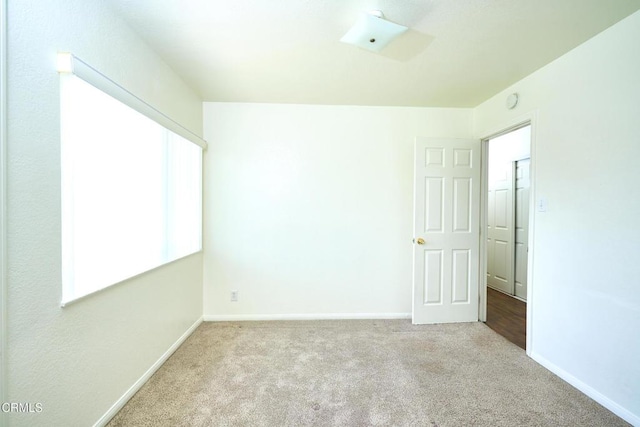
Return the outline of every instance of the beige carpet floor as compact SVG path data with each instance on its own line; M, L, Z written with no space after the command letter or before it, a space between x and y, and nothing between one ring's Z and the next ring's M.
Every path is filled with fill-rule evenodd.
M355 321L315 321L203 323L112 420L108 426L425 426L429 427L466 426L623 426L625 422L527 357L525 352L480 323L414 326L407 320L359 320Z

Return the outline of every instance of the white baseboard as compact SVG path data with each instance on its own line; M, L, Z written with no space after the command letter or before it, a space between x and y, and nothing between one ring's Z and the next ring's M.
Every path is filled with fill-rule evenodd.
M531 358L550 371L592 399L632 425L635 426L640 426L640 416L633 413L599 392L593 388L538 354L533 351Z
M94 427L103 427L118 413L131 398L181 345L203 321L202 316L173 344L171 346L125 393L124 395L117 400L114 404L94 425Z
M411 319L411 313L314 313L310 314L255 314L251 315L247 314L233 315L203 315L204 321L259 321L282 320L348 320L389 319Z

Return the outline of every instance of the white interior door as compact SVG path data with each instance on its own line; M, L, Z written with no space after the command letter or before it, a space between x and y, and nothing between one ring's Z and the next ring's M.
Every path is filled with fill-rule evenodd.
M527 298L527 274L529 218L530 159L525 159L516 162L515 216L515 271L514 275L515 287L515 296L524 300Z
M514 217L513 176L514 162L510 161L492 162L490 158L489 171L487 239L487 282L488 286L513 295L514 291L513 269L514 257L513 253L514 241Z
M478 321L479 225L480 173L480 142L476 140L417 138L415 148L414 219L413 324Z

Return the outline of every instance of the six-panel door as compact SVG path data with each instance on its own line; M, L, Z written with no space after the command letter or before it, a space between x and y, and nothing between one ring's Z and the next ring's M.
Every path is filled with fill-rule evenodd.
M480 177L480 142L476 140L417 138L415 150L414 239L424 239L424 244L414 243L413 320L415 324L478 321L479 223Z

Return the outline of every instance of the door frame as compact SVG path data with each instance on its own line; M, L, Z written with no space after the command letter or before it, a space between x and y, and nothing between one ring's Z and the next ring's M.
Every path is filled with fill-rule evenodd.
M531 356L534 330L532 322L534 315L534 284L533 280L535 220L535 178L536 158L535 154L537 121L537 110L528 114L517 117L480 137L481 143L481 176L480 219L479 282L478 286L479 298L479 320L486 323L487 303L487 288L486 284L487 264L487 235L488 213L488 166L489 140L529 125L531 126L530 149L530 161L529 226L528 237L529 247L527 261L528 268L527 273L527 299L526 354Z

